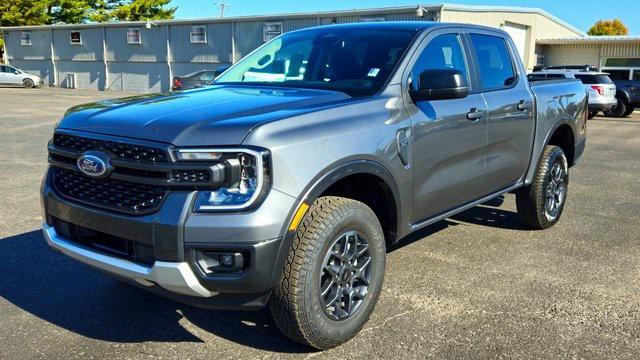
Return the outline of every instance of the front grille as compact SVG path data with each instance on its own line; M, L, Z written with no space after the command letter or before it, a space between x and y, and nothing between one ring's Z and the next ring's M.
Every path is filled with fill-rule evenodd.
M171 172L171 181L178 183L186 183L184 184L193 183L202 183L209 182L211 177L211 172L208 170L175 170Z
M53 188L62 196L69 200L96 207L132 215L143 215L158 211L164 198L172 191L192 191L204 189L216 189L224 184L227 168L222 163L176 163L169 156L172 147L165 144L130 140L111 137L101 137L91 138L64 132L57 132L49 145L49 162L52 167ZM78 168L77 161L86 151L101 151L106 159L109 172L107 178L97 178L85 175Z
M131 161L136 161L154 163L162 163L168 161L168 157L163 149L133 144L81 137L73 135L59 133L54 135L53 144L57 148L82 152L90 150L102 150L117 156L120 160Z
M142 243L108 234L93 230L70 223L54 217L50 217L49 221L53 226L58 234L76 243L86 246L103 253L147 265L152 265L155 260L153 247Z
M153 212L158 210L167 191L159 187L110 179L95 179L87 177L78 172L59 168L54 168L53 181L55 189L63 196L75 201L90 205L132 214L141 214Z

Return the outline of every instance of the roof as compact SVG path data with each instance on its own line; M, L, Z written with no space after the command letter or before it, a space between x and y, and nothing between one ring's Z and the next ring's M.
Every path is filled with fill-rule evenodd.
M484 5L480 6L474 5L446 4L442 4L442 10L472 12L501 12L520 13L537 14L545 17L581 35L585 33L574 26L559 18L540 8L528 7L497 6Z
M640 36L585 36L581 37L573 37L565 38L547 39L537 40L538 44L550 45L577 44L595 44L615 42L640 42Z
M266 21L281 20L303 18L312 18L342 16L363 16L415 11L421 8L425 10L440 10L443 5L417 5L411 6L388 7L332 11L293 13L260 15L253 15L230 17L162 20L155 20L150 22L155 25L190 24L238 22L249 21ZM0 27L1 30L31 30L46 29L69 28L91 28L112 27L143 26L148 22L144 21L128 22L121 22L96 23L76 24L64 24L24 26Z
M482 12L504 12L537 14L548 18L553 21L558 23L579 34L584 34L580 30L540 8L497 6L478 6L451 4L439 4L423 5L418 4L410 6L389 7L332 11L278 14L245 16L232 17L188 19L172 20L152 21L153 24L161 25L170 24L195 24L225 22L260 21L280 20L300 18L340 16L360 16L375 15L411 11L416 11L420 9L434 11L440 11L444 10L455 11ZM146 21L132 22L93 23L81 24L64 24L29 26L20 27L16 26L12 27L0 27L0 30L28 30L66 28L90 28L138 26L144 26Z

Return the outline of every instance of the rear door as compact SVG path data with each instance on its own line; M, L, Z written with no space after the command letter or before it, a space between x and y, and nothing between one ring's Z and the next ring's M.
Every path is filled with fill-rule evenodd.
M412 223L416 223L452 209L481 197L485 173L484 164L484 152L487 142L487 123L485 103L481 93L472 93L467 98L413 102L405 87L404 96L412 120L413 204ZM428 69L459 69L465 76L468 83L472 85L470 66L466 46L462 35L449 28L429 33L421 43L411 60L403 76L403 84L415 88L421 72Z
M491 192L496 192L507 188L517 183L523 176L529 165L535 131L535 123L533 107L533 96L529 88L524 69L521 64L517 53L506 36L500 33L478 30L468 35L483 96L488 108L488 118L487 122L488 136L488 142L486 157L487 184Z

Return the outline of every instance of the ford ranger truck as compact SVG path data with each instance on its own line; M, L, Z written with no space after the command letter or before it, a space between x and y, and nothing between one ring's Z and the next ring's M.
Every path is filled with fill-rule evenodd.
M383 288L386 248L415 231L508 192L516 193L518 212L524 224L533 229L545 229L559 222L567 198L569 169L579 161L585 147L588 104L584 86L576 80L545 81L530 85L513 41L501 30L470 25L421 22L389 22L331 25L286 33L256 49L204 88L168 94L152 94L78 106L70 109L59 123L48 146L49 167L41 189L45 216L44 234L49 246L110 276L185 303L208 308L253 310L268 306L279 329L290 338L321 350L334 347L354 337L367 321Z

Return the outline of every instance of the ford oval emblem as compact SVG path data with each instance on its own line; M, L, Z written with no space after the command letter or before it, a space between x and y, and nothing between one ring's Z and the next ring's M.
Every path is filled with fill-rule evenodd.
M97 151L91 151L83 153L78 159L77 162L78 169L84 174L90 177L97 178L101 178L105 177L109 175L111 169L108 155L104 153Z

